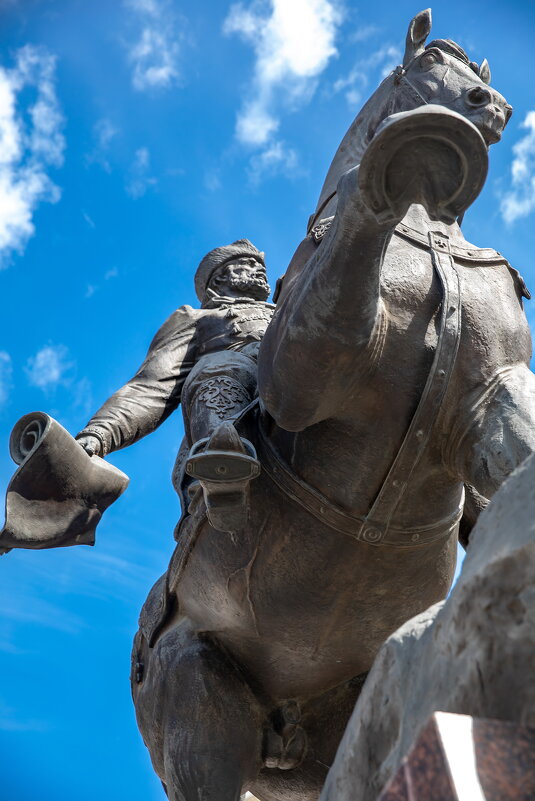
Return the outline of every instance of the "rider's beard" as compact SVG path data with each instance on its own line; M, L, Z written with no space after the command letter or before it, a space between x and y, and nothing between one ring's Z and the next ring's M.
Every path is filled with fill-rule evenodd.
M265 278L254 278L242 279L234 277L228 277L225 282L233 291L256 300L266 301L270 293L270 287Z

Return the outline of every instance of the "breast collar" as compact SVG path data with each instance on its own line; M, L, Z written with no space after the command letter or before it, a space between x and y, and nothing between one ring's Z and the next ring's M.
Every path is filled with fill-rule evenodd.
M452 256L458 260L474 263L479 263L484 262L487 264L491 263L500 264L508 264L507 260L496 250L489 248L466 247L453 243L450 238L450 248ZM430 249L430 244L428 235L421 232L414 228L405 224L400 223L396 226L395 233L397 236L410 241L428 250Z
M495 266L502 265L506 266L516 280L522 296L527 299L531 299L531 294L519 272L512 266L502 254L492 248L485 248L467 247L454 243L447 237L449 250L453 259L465 266ZM394 233L399 237L429 251L431 250L429 234L425 234L414 228L404 223L399 223L396 227ZM312 228L309 235L313 238L316 244L320 243L331 227L334 216L319 221L317 225Z

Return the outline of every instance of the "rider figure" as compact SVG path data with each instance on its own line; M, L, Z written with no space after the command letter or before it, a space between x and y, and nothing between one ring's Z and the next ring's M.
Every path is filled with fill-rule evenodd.
M267 300L270 290L267 280L264 256L247 238L209 252L200 263L195 276L195 290L201 304L200 310L185 305L173 312L154 337L144 361L134 377L107 400L76 438L88 453L102 456L130 445L153 431L182 403L186 437L191 448L186 467L187 473L201 480L210 522L218 530L233 530L245 524L247 510L247 492L249 481L260 471L253 445L239 436L229 419L237 415L250 404L256 394L257 379L256 360L259 345L275 308Z

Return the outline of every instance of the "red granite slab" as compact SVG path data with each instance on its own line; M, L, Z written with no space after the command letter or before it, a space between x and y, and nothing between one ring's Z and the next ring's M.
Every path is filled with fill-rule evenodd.
M425 726L394 777L380 795L377 801L535 801L535 730L510 722L480 719L444 713L436 713Z

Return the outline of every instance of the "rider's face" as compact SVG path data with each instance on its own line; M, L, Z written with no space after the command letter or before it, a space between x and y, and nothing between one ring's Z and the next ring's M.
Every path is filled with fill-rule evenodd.
M264 266L252 256L243 256L225 264L213 275L210 281L210 287L218 294L233 297L251 297L258 300L267 300L270 290L267 280Z

